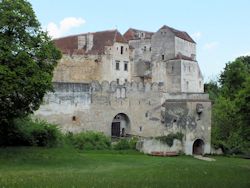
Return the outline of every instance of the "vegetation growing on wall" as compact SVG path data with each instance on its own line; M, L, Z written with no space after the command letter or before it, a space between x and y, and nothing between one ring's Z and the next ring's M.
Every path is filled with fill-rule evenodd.
M205 85L205 92L208 92L210 94L210 98L213 102L212 111L212 143L215 148L221 148L227 153L250 153L250 55L245 57L238 57L235 61L227 63L225 67L223 72L219 76L218 81L211 81Z
M170 147L172 147L174 140L175 139L182 141L183 135L184 137L183 133L178 132L176 133L171 133L166 136L163 136L155 137L155 139L159 140L164 143L168 143L166 144Z

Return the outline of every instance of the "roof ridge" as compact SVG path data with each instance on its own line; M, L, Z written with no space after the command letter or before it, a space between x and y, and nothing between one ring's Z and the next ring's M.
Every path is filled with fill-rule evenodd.
M93 32L88 32L76 34L68 35L69 36L64 36L53 39L54 40L62 39L70 37L75 37L88 34L92 34L106 32L114 32L118 30L116 29L111 29L109 30L105 30Z
M151 33L156 33L152 31L148 31L134 28L130 28L127 30L131 30L129 29L133 30L146 32Z

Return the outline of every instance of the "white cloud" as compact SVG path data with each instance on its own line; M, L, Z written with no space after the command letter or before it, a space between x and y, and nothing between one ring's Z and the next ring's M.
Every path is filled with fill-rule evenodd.
M201 37L202 36L201 32L196 32L192 34L191 37L196 41L198 41Z
M212 41L214 42L206 43L203 48L206 50L212 50L217 48L219 44L217 41Z
M54 38L60 37L64 34L66 33L73 28L78 27L86 23L85 19L72 17L66 17L68 18L64 18L58 25L53 22L51 22L47 25L46 29L51 37Z

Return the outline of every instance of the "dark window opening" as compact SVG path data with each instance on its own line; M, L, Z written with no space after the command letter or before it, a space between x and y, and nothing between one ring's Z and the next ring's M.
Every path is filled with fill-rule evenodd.
M121 46L121 54L123 54L123 46Z
M119 62L117 60L116 65L116 70L119 70Z
M146 51L146 46L144 46L144 51Z
M76 121L76 116L73 116L72 119L72 121Z
M140 126L139 129L140 133L142 130L142 126Z
M151 47L150 46L149 51L151 51Z
M174 66L172 66L172 72L174 72Z
M126 78L125 81L126 84L128 82Z
M128 71L128 63L126 61L124 64L124 71Z
M162 60L164 60L164 55L162 55Z
M117 79L117 84L119 84L119 79Z

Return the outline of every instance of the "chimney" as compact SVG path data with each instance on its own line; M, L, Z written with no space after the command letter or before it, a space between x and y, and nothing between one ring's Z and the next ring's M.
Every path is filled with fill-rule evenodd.
M83 49L86 45L86 38L83 34L82 36L78 36L78 49Z
M86 35L86 51L91 50L93 46L93 34L89 33Z

